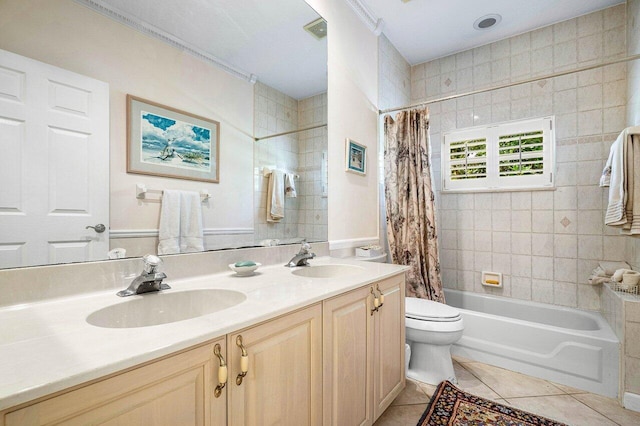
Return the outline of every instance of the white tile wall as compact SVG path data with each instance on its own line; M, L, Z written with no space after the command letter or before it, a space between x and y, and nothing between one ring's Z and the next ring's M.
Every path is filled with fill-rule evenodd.
M379 64L378 105L379 109L385 109L404 106L410 103L412 91L423 93L425 92L427 74L431 75L434 70L426 70L424 66L418 67L413 74L409 64L383 34L378 39ZM384 247L388 246L383 186L381 184L379 193L380 201L380 244ZM450 232L442 231L448 235L447 242L440 246L443 250L457 249L457 237L456 231ZM379 172L382 181L384 175L383 158L383 142L382 137L380 141L378 162ZM454 284L458 279L455 269L450 269L442 273ZM457 202L457 199L444 197L441 201L446 208L450 207L447 203L451 201ZM455 261L455 252L454 259L450 259L446 262L452 265ZM470 61L470 58L460 58L461 61ZM433 120L431 126L437 125Z
M327 226L327 199L321 197L321 155L327 148L327 137L326 128L322 128L255 142L254 150L254 175L255 189L254 209L255 240L272 239L286 239L300 237L305 237L311 240L326 240L328 235ZM255 134L259 137L324 123L327 119L327 100L326 93L298 101L262 83L255 83ZM268 179L262 176L262 166L273 166L296 173L301 177L296 182L297 198L285 198L285 218L279 223L267 223L266 218L267 190Z
M611 144L625 125L627 74L623 64L437 103L430 105L431 133L436 187L440 187L440 148L442 132L475 125L554 114L556 118L557 158L556 191L468 194L437 194L441 245L448 251L441 259L445 286L595 310L600 308L599 290L586 284L589 272L601 260L621 260L625 258L626 239L602 224L607 192L598 186L599 178ZM411 103L507 82L514 82L535 76L592 64L626 55L624 34L626 29L625 4L610 8L467 51L411 67ZM479 283L482 269L504 273L505 283L504 289L484 288Z
M317 240L326 240L328 235L327 196L322 195L322 187L323 181L321 172L322 154L327 151L327 128L325 127L299 133L299 166L298 171L300 176L299 185L301 191L298 195L301 201L299 208L299 214L298 235ZM327 94L325 93L298 101L298 121L299 127L304 128L327 123Z
M421 82L423 88L425 84L424 72L425 68L421 67L418 74L412 75L410 66L407 62L383 34L379 38L379 109L385 109L407 105L410 99L413 82L412 77Z
M627 104L627 125L632 126L640 125L640 60L636 60L629 64L629 77L627 91L628 95ZM628 9L628 31L627 35L628 39L628 52L630 55L635 54L640 54L640 0L629 0L627 5ZM626 258L629 263L636 268L640 268L640 239L633 239L629 244Z

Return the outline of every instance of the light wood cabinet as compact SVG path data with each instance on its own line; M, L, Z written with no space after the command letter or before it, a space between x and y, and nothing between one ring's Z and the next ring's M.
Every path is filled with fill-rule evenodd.
M323 332L324 342L323 346L324 406L324 425L369 425L373 423L371 406L372 385L373 321L371 310L373 306L372 287L367 286L325 301L323 309Z
M320 425L322 421L322 309L320 303L310 307L244 330L228 335L228 361L230 374L228 388L229 408L228 415L229 425L293 424L298 425ZM247 372L240 384L236 381L241 371L241 358L243 353L240 342L244 348L247 358Z
M371 425L386 409L405 386L404 367L404 342L405 338L404 317L404 274L361 288L325 301L323 308L324 425ZM374 302L377 298L380 302L380 294L384 295L383 305L376 309Z
M404 276L400 276L381 281L376 287L384 296L384 303L373 316L374 320L374 349L373 372L374 383L373 388L373 398L374 422L385 411L405 386L405 297L405 285Z
M372 425L404 387L404 278L403 274L355 290L245 329L196 347L84 385L0 413L0 426L24 426L51 424L78 425L94 424L111 425L158 425L237 426L270 424L321 425ZM223 363L228 367L227 385L216 392ZM384 303L376 310L374 301L384 294ZM239 379L240 373L246 370L246 374Z
M4 417L5 426L16 426L54 424L75 425L100 424L105 425L195 425L201 426L226 424L226 397L223 393L219 398L213 398L211 393L217 383L218 369L213 350L215 344L219 344L224 351L226 341L222 339L146 365L14 411L7 412Z

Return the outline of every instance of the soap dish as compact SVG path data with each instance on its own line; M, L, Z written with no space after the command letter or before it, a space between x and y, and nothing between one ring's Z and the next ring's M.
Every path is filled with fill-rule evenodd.
M248 276L253 275L256 269L262 265L259 263L255 263L255 264L248 266L236 266L236 264L229 264L228 267L232 270L239 276Z

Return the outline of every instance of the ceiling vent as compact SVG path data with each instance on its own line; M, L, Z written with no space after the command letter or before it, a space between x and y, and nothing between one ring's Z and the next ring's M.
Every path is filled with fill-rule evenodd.
M498 14L489 14L479 18L474 22L473 27L478 30L488 30L496 25L501 22L502 17Z
M304 26L303 28L317 39L320 40L327 36L327 22L322 18L313 21Z

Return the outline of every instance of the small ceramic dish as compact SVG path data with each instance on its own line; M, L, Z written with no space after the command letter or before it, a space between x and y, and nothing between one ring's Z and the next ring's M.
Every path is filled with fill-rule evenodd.
M248 276L253 275L256 269L262 265L259 263L255 263L255 264L248 266L236 266L236 264L229 264L228 267L232 270L239 276Z

